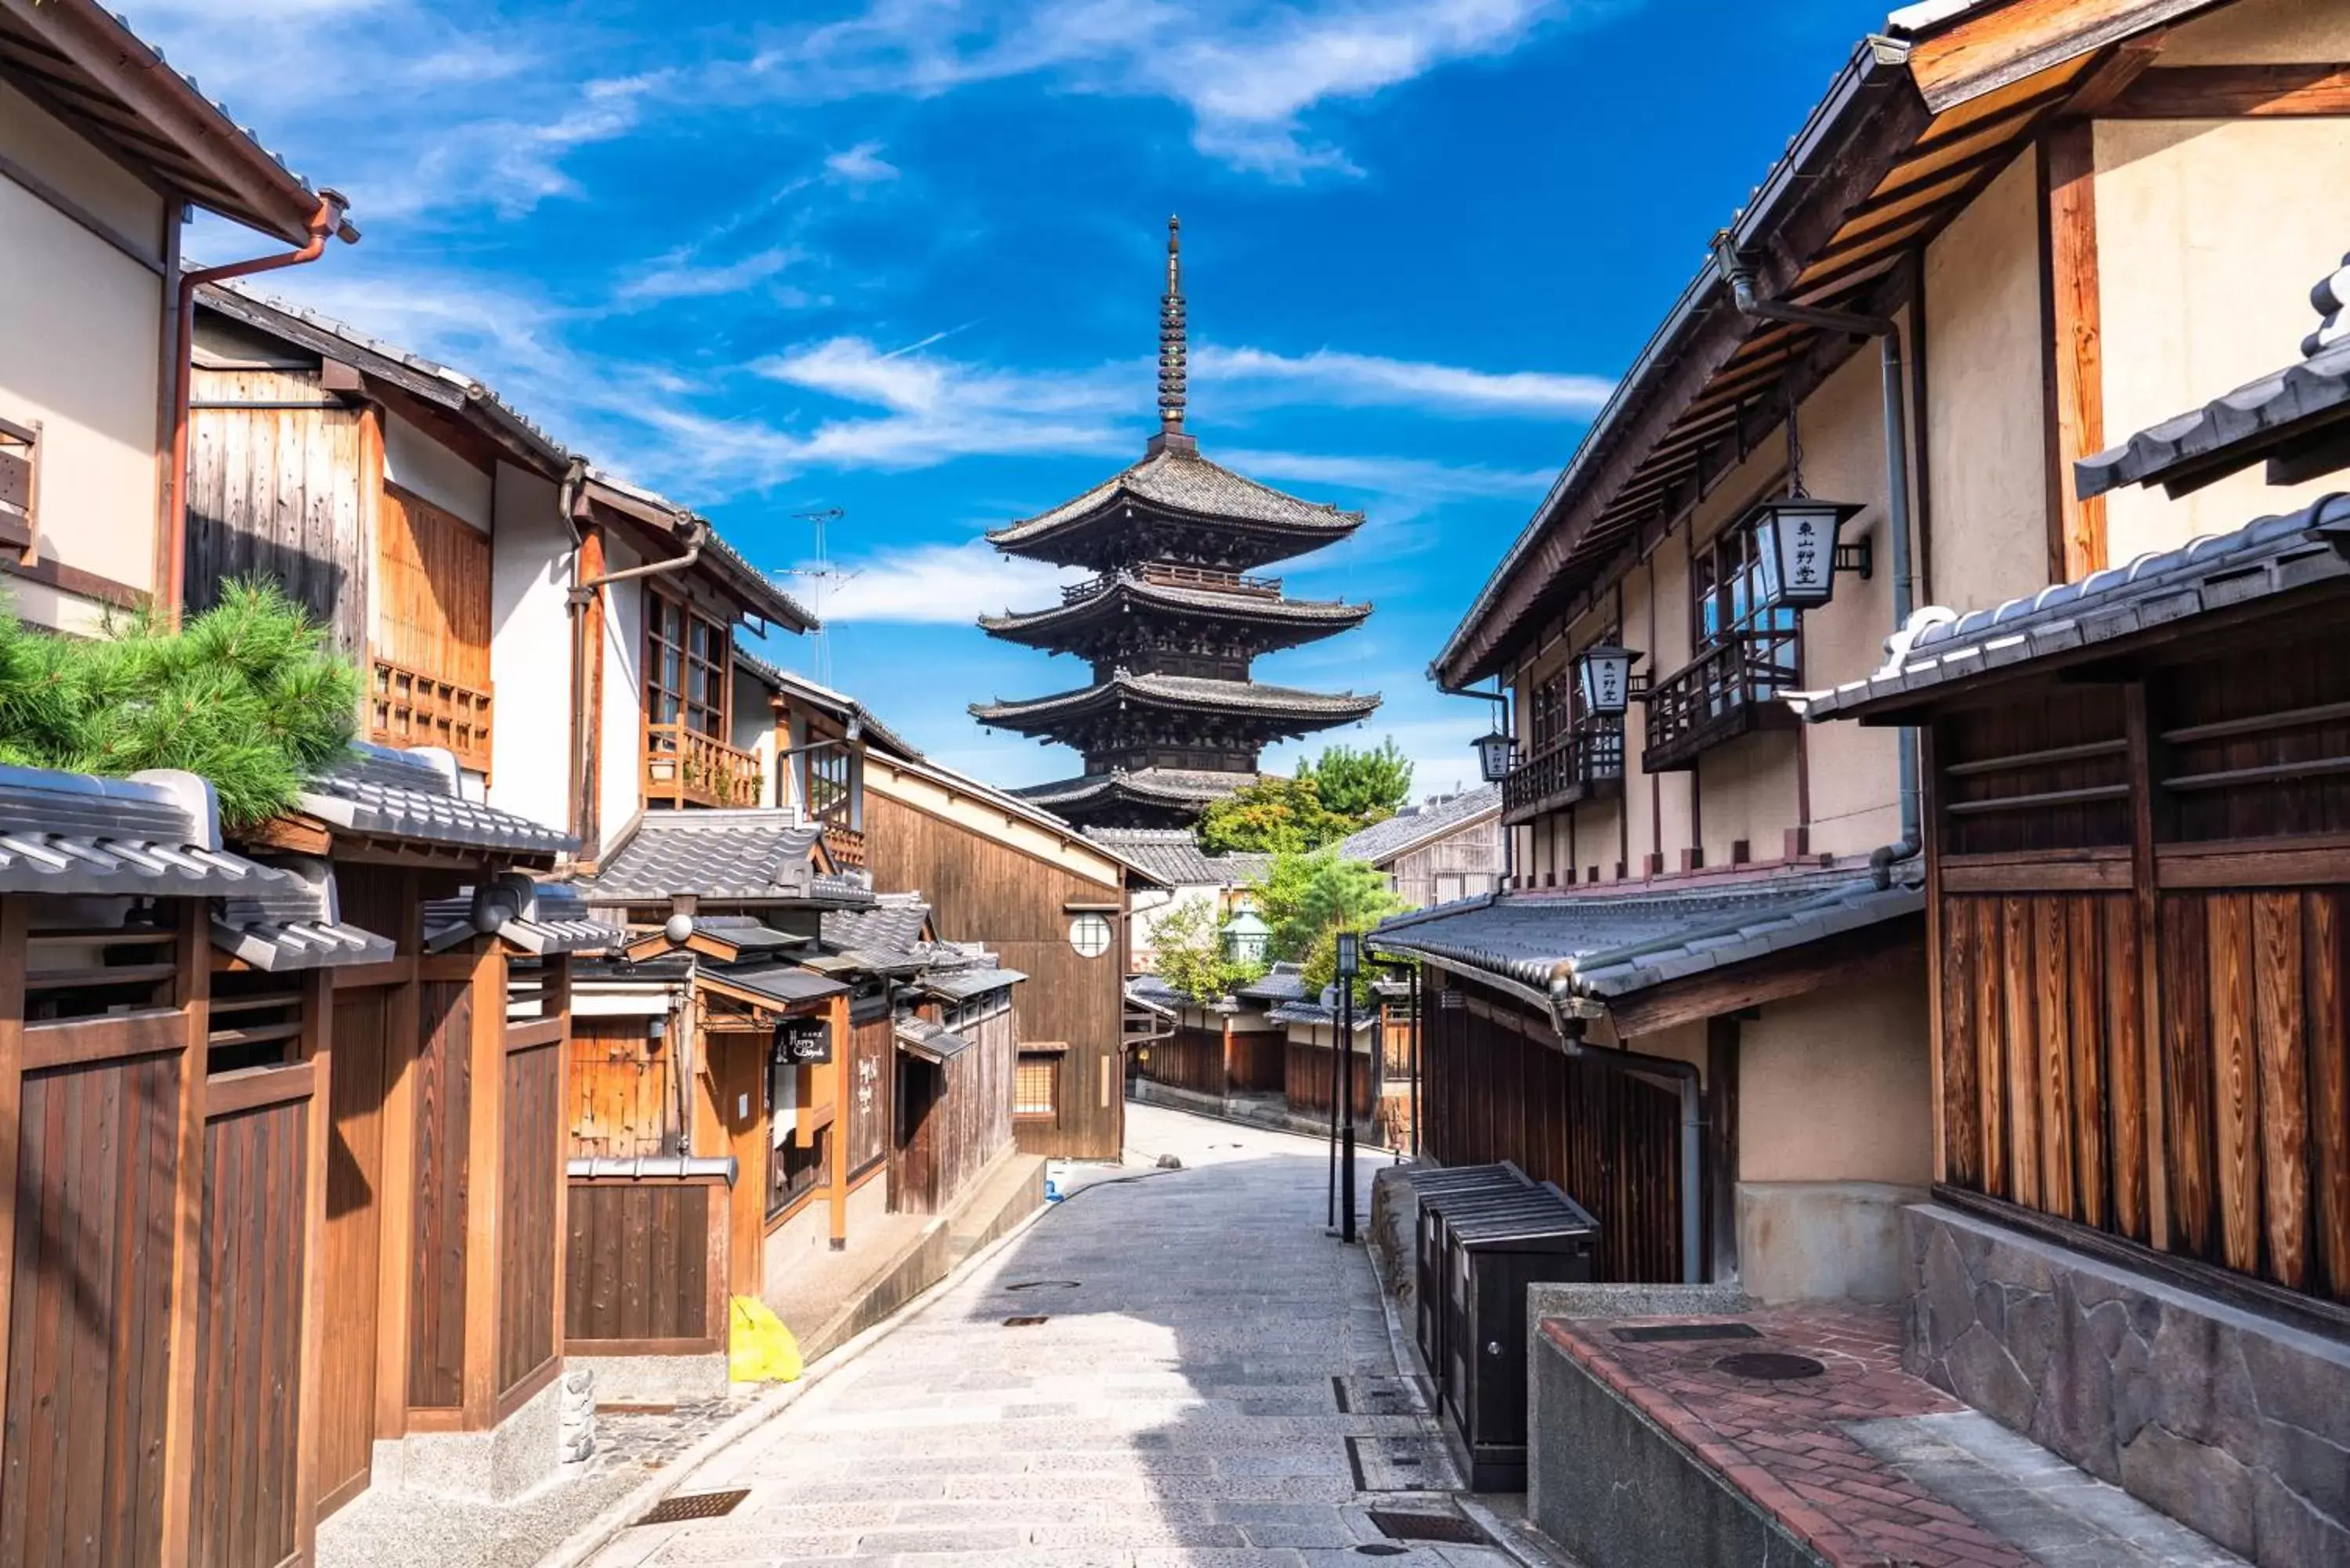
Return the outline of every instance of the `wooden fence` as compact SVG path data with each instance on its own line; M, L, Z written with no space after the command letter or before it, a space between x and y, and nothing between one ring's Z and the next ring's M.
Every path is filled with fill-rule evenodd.
M1284 1097L1292 1110L1328 1116L1336 1093L1336 1076L1340 1064L1336 1052L1330 1047L1293 1041L1286 1043ZM1369 1052L1354 1054L1351 1105L1356 1120L1368 1119L1377 1099L1374 1084L1376 1062Z
M567 1352L584 1355L698 1355L726 1349L729 1187L723 1176L674 1179L570 1179L567 1194L567 1234L564 1326Z

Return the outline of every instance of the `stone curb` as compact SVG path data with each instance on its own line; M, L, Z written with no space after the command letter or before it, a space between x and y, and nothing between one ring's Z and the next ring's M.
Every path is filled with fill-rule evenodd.
M605 1548L636 1520L681 1487L706 1462L759 1430L929 1303L935 1294L961 1282L1058 1207L1047 1202L910 1300L889 1316L825 1354L795 1381L773 1389L699 1441L660 1472L648 1479L537 1561L536 1568L578 1568ZM648 1556L660 1542L648 1543Z

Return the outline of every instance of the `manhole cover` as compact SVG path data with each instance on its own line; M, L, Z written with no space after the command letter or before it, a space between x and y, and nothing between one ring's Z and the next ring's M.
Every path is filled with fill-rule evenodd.
M1008 1283L1002 1288L1008 1292L1021 1292L1042 1289L1062 1290L1080 1288L1081 1282L1071 1280L1035 1280Z
M1760 1331L1751 1324L1743 1323L1708 1323L1655 1325L1612 1330L1614 1337L1625 1343L1642 1343L1729 1339L1748 1339L1760 1337Z
M635 1522L639 1526L660 1525L728 1515L748 1494L748 1489L674 1495L663 1501Z
M1371 1521L1387 1535L1399 1541L1418 1541L1479 1545L1489 1544L1489 1538L1477 1525L1464 1518L1449 1514L1431 1514L1375 1510L1368 1511Z
M1011 1315L1003 1321L1003 1326L1011 1327L1021 1327L1041 1325L1048 1321L1047 1315L1043 1314Z
M1360 1554L1383 1557L1407 1555L1410 1550L1404 1546L1389 1543L1368 1543L1357 1546L1355 1550Z
M1824 1364L1808 1356L1775 1352L1745 1352L1721 1357L1713 1364L1716 1368L1740 1377L1765 1381L1794 1380L1821 1376L1825 1370Z

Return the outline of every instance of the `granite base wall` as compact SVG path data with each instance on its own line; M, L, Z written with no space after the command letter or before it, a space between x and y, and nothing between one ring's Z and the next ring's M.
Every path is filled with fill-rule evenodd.
M1739 1182L1735 1189L1741 1283L1758 1301L1773 1303L1815 1300L1845 1300L1886 1303L1898 1302L1905 1293L1900 1215L1904 1209L1927 1198L1925 1188L1855 1179L1851 1181Z
M400 1438L377 1440L372 1454L372 1489L399 1490L479 1501L506 1502L530 1492L556 1474L562 1459L566 1401L584 1398L591 1408L595 1396L591 1378L583 1389L560 1375L492 1430L457 1433L413 1433Z
M2113 1263L1940 1205L1917 1204L1902 1213L1908 1289L1905 1358L1908 1370L2264 1568L2350 1568L2350 1347Z

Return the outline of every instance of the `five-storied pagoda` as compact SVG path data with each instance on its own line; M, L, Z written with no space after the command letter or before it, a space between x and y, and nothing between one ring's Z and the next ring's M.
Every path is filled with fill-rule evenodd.
M1139 462L1073 500L988 535L1003 552L1094 571L1093 578L1065 588L1059 606L980 620L992 636L1086 659L1093 668L1089 685L1042 698L971 706L981 723L1070 745L1084 756L1082 775L1017 792L1080 826L1166 826L1188 825L1204 805L1253 781L1264 745L1362 719L1378 706L1378 696L1317 692L1258 683L1249 673L1255 656L1314 641L1360 624L1371 607L1284 597L1280 579L1244 574L1345 538L1362 524L1362 514L1306 502L1247 479L1204 458L1184 428L1187 346L1177 221L1170 218L1159 358L1159 427Z

